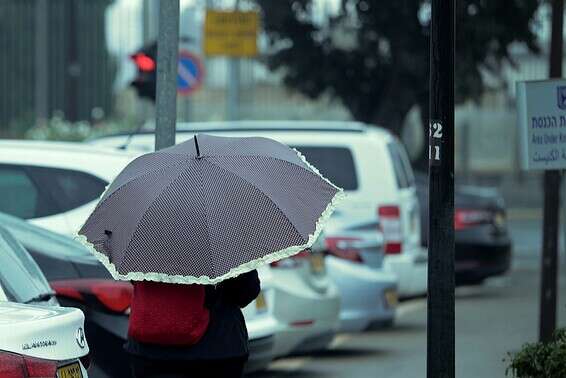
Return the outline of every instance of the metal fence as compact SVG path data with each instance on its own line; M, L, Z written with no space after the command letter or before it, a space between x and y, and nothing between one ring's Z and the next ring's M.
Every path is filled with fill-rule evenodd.
M38 119L47 119L58 113L70 120L90 120L112 113L113 103L112 88L117 67L115 59L109 52L106 45L105 15L111 0L3 0L0 4L0 44L2 51L0 58L0 71L2 75L0 105L0 125L4 134L17 133L18 129L28 127Z

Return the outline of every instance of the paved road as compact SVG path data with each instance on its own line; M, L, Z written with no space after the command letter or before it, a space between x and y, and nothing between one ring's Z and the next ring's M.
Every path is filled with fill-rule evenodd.
M456 376L460 378L505 377L505 365L503 361L508 351L517 350L522 343L537 340L539 278L537 252L540 241L539 224L535 219L523 219L511 223L512 234L520 245L517 250L514 269L507 277L489 280L483 287L457 289L456 318L457 359ZM294 378L311 377L345 377L349 378L366 377L426 377L426 303L422 298L401 304L396 325L392 329L372 331L360 334L347 334L338 336L330 350L313 355L288 358L274 362L268 371L254 377ZM559 325L566 327L566 268L562 267L560 287Z

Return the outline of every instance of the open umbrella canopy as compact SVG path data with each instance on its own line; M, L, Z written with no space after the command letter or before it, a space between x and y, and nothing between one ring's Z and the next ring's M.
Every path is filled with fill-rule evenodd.
M200 134L183 143L138 157L121 172L104 193L95 209L79 232L81 238L117 280L147 280L176 283L214 284L300 252L313 244L321 231L325 220L330 216L336 203L343 195L342 190L323 177L297 151L268 138L227 138Z

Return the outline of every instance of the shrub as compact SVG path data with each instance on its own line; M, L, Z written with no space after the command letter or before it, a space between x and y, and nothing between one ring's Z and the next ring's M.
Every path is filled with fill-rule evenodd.
M78 142L83 141L91 137L115 132L136 130L132 123L124 122L107 122L101 123L95 126L87 122L70 122L60 117L55 116L44 125L34 127L28 130L25 134L25 139L59 141L69 141Z
M547 343L538 342L525 344L519 352L513 353L509 353L508 360L509 364L506 370L506 375L516 378L562 378L566 377L566 327L556 331L551 341Z

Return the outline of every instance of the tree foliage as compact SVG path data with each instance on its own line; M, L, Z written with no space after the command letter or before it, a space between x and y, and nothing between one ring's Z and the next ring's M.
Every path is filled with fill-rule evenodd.
M418 105L425 120L428 112L430 0L412 0L379 1L375 0L341 0L338 12L324 20L317 16L314 0L256 0L262 11L264 27L268 36L271 50L267 60L270 69L283 71L285 85L311 98L328 93L341 101L356 120L381 125L398 134L406 115L413 106ZM456 3L456 48L455 81L457 102L480 97L485 88L482 71L486 71L496 77L500 77L503 62L512 62L510 47L517 43L525 45L533 51L538 51L536 36L531 25L541 0L510 0L506 1L462 0Z

